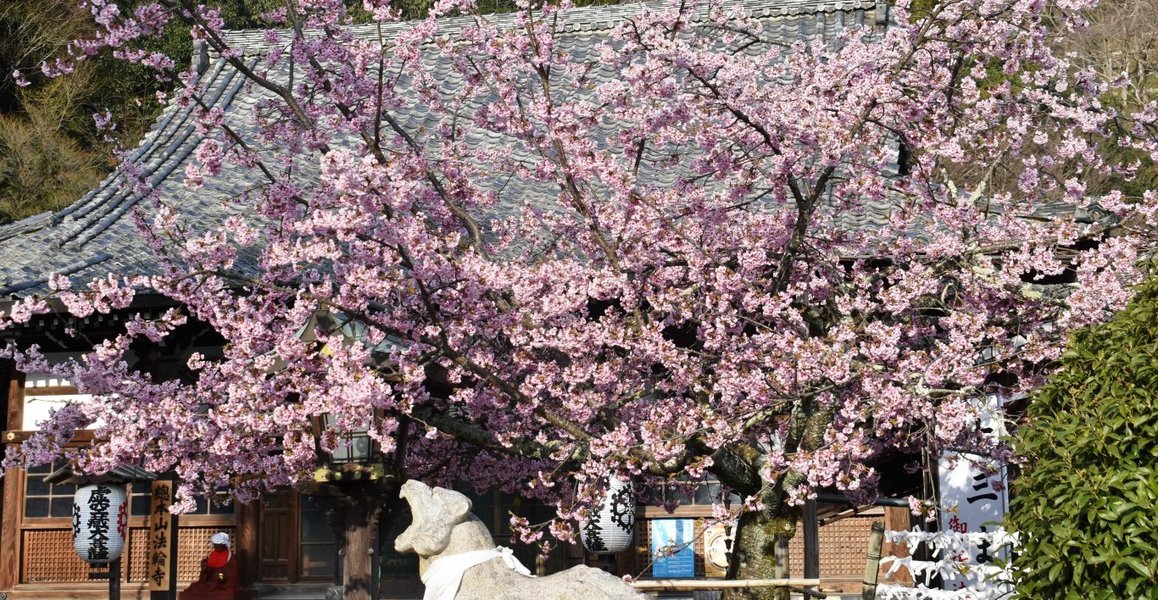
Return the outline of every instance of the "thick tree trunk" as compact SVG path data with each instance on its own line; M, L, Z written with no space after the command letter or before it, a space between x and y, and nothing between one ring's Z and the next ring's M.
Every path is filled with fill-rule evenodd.
M787 542L795 530L795 518L775 510L744 513L739 519L733 550L733 555L727 579L768 579L781 577L788 572ZM737 589L724 591L721 600L788 600L788 589L759 588L749 590Z
M795 533L800 510L785 504L786 492L804 482L803 474L793 471L784 474L773 484L765 487L759 476L763 458L754 447L742 444L714 450L712 471L724 484L743 494L760 494L764 509L759 512L744 512L739 516L727 579L762 579L785 578L789 577L788 541ZM822 443L827 425L833 420L831 408L818 408L812 400L804 400L793 410L784 446L787 451L794 452L798 449L814 450ZM748 590L724 590L721 600L789 600L789 589L760 588Z
M375 529L378 507L377 498L369 499L368 489L360 487L356 488L364 493L345 496L339 504L341 512L342 528L339 540L344 556L342 579L345 600L371 600L371 553L373 533Z
M333 523L343 558L342 582L344 600L372 600L376 591L374 573L377 560L375 547L378 521L384 509L389 512L392 504L397 502L396 494L391 495L388 486L376 481L344 484L339 487L342 494L338 499Z

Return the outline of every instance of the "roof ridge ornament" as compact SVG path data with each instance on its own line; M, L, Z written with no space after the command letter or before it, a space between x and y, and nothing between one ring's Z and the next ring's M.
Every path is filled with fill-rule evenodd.
M205 40L199 39L194 39L193 44L192 65L199 78L206 73L209 67L209 47Z

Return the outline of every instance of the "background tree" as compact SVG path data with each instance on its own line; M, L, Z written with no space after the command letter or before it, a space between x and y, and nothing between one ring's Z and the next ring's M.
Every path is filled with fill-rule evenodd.
M1051 52L1086 1L962 0L939 3L911 21L902 2L888 31L849 28L835 44L770 45L759 23L727 3L677 3L632 14L595 53L570 53L557 26L569 17L556 6L532 6L511 17L487 19L472 2L438 1L425 19L356 36L342 1L310 0L275 13L255 67L240 58L218 12L186 2L167 1L111 16L88 47L130 45L180 19L269 98L251 108L202 106L198 118L209 133L184 175L192 188L220 177L252 177L252 190L228 200L243 215L219 224L190 223L162 196L141 210L142 232L168 266L165 276L101 280L89 286L57 276L51 284L73 314L125 309L142 287L163 293L183 305L155 321L139 320L81 361L49 366L31 349L9 348L24 369L59 373L95 400L64 409L8 463L44 462L58 455L73 429L102 419L96 444L72 457L82 470L101 471L126 462L182 475L181 499L228 488L241 499L302 480L344 432L364 426L386 452L408 440L398 476L418 473L440 483L460 478L556 503L551 534L568 539L612 472L647 483L712 473L745 498L732 577L768 576L767 546L790 530L798 502L821 488L867 500L877 491L879 460L935 456L946 447L1008 456L978 432L975 397L1026 392L1042 382L1069 331L1104 319L1127 302L1140 275L1135 258L1154 247L1150 231L1130 226L1156 217L1153 191L1133 200L1112 189L1099 198L1104 220L1092 221L1074 207L1088 203L1086 174L1130 176L1099 144L1110 140L1154 156L1155 105L1131 115L1104 107L1105 82ZM196 382L159 382L130 369L123 354L135 338L158 340L191 317L210 324L227 342L220 360L190 359ZM51 309L42 298L16 302L7 318L17 324ZM177 100L201 105L196 77L185 75ZM366 3L371 19L389 23L401 14L384 3ZM1016 182L1017 193L986 190L998 170ZM306 341L301 332L321 315L338 323ZM316 439L310 421L331 414L336 424ZM438 17L467 14L447 40ZM252 121L261 124L257 136L236 135ZM534 541L544 532L527 525L520 535Z
M1108 323L1078 332L1061 358L1062 370L1035 396L1015 442L1025 461L1021 477L1016 481L1012 521L1024 544L1014 565L1019 570L1018 591L1027 597L1082 598L1152 597L1158 594L1158 549L1153 540L1155 500L1158 496L1158 331L1158 278L1144 284L1131 304Z
M118 164L114 151L120 146L132 148L152 124L167 101L156 96L173 90L169 77L158 78L156 70L113 58L107 51L89 61L78 64L70 74L52 79L41 75L40 63L62 53L71 40L90 35L96 30L88 7L72 0L14 0L0 5L0 72L7 74L19 69L27 83L21 87L13 77L0 77L0 223L65 207L80 198ZM222 0L213 2L230 28L260 27L260 15L280 4L277 0ZM178 65L187 65L192 55L192 41L187 27L168 27L162 36L148 41L144 46L172 56ZM92 115L108 113L117 125L115 132L97 127ZM130 9L144 2L124 2L121 6Z
M91 94L92 66L87 64L78 68L74 77L42 83L22 92L13 77L4 77L0 84L0 223L46 210L68 205L86 192L114 162L108 154L100 155L82 140L91 139L82 120L90 122L95 107L85 105ZM11 2L0 6L0 69L7 75L15 70L38 71L40 62L58 54L69 41L91 31L85 13L75 2ZM84 131L69 130L79 124Z
M1104 81L1117 81L1116 87L1101 98L1110 107L1124 113L1139 110L1158 99L1158 3L1127 0L1105 0L1088 14L1089 26L1062 41L1059 50L1073 53L1076 65L1093 69ZM1104 145L1099 150L1113 155L1126 164L1135 163L1136 174L1128 179L1111 175L1105 183L1090 181L1099 193L1113 189L1120 189L1128 196L1137 197L1158 186L1158 169L1153 158L1145 153L1115 145ZM1116 127L1129 128L1128 123L1115 123Z

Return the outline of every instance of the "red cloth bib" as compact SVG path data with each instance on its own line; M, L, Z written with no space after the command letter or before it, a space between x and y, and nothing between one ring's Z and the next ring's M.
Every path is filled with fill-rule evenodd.
M207 557L207 566L214 568L221 568L225 567L229 560L231 554L229 550L212 550Z

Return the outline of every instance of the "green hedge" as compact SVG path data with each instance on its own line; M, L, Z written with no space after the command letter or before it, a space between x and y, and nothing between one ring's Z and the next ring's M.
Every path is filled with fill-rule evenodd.
M1078 332L1062 359L1063 370L1035 397L1028 410L1028 421L1018 433L1017 448L1026 460L1022 476L1015 483L1011 522L1024 544L1014 565L1019 572L1018 591L1024 598L1158 598L1158 335L1158 277L1140 287L1138 297L1110 323Z

